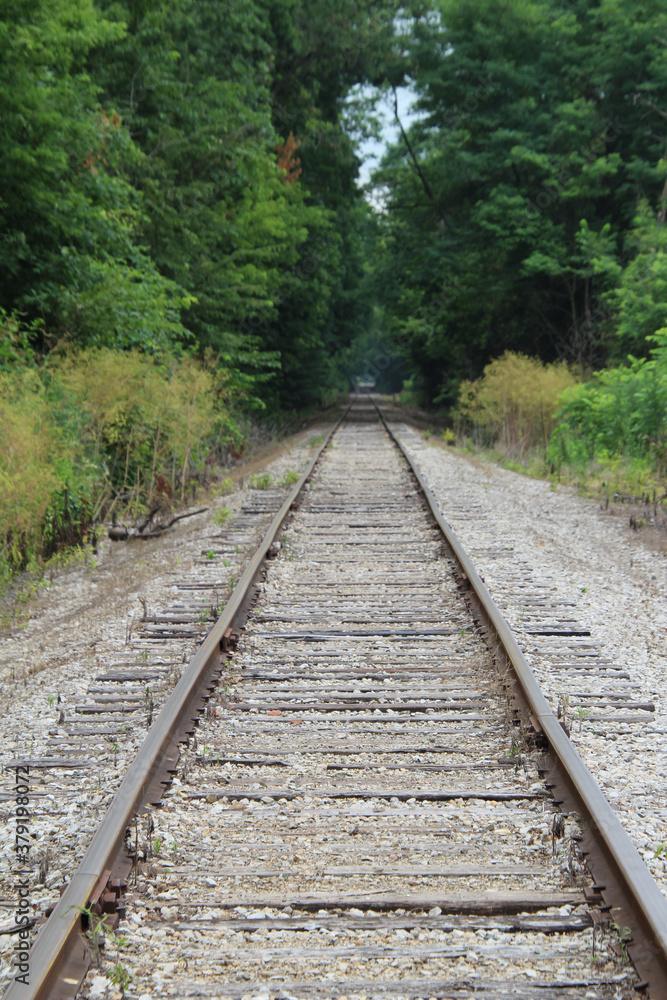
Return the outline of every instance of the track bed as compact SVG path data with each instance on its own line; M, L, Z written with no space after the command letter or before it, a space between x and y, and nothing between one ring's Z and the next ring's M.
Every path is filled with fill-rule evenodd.
M578 826L558 812L538 770L539 757L520 741L492 657L457 586L454 568L408 470L371 408L361 405L338 433L283 535L239 644L162 807L141 820L135 833L139 855L120 960L131 977L131 995L236 998L484 997L553 1000L564 997L618 998L632 995L633 973L624 967L616 936L581 891L590 883L577 852ZM101 986L94 969L83 990L89 997Z

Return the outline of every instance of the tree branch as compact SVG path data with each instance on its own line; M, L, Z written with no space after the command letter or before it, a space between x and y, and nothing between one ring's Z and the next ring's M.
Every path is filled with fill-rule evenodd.
M436 205L436 199L428 181L423 172L399 117L398 112L398 102L396 88L392 86L392 90L394 97L394 110L395 118L406 146L414 167L420 179L425 192L432 203ZM438 211L438 216L443 224L446 225L446 218Z

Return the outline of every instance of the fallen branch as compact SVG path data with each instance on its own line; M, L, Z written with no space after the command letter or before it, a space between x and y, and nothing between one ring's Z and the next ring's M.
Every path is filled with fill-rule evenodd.
M155 511L151 513L141 526L132 528L122 525L114 525L108 529L108 536L111 540L116 541L126 540L132 538L139 538L146 539L159 537L177 522L185 518L201 514L209 510L209 508L205 507L173 517L170 521L162 525L157 525L149 531L145 531L146 526L150 523L154 515Z

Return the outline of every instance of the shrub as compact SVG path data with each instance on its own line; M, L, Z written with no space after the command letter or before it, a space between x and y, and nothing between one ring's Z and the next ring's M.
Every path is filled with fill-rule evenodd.
M263 490L267 490L273 488L273 480L270 473L264 473L260 475L254 475L250 477L250 487L254 489Z
M222 481L217 489L213 493L214 496L224 496L234 492L234 485L232 477L225 477Z
M22 323L16 313L9 314L0 306L0 371L17 371L26 367L34 367L35 363L30 344L30 334L37 334L43 325L41 320L35 320L28 326Z
M172 496L178 484L183 498L188 476L207 462L211 452L230 431L226 375L210 362L188 357L156 359L136 351L120 352L106 348L57 352L39 367L29 353L25 334L15 320L4 315L0 319L3 348L0 357L0 579L5 579L35 560L40 561L63 548L84 541L94 521L115 505L116 510L143 509L157 494Z
M563 395L558 419L549 450L550 458L557 464L582 464L595 460L608 464L615 457L622 456L637 460L648 459L655 468L658 476L664 471L667 446L667 358L658 347L651 360L630 358L628 367L610 369L596 373L589 382L567 390Z
M58 498L73 475L77 448L74 441L66 441L52 422L46 390L37 372L33 370L25 370L16 374L0 373L0 502L0 576L6 579L15 570L23 566L28 555L41 548L41 539L49 510L55 512L58 506Z
M564 363L543 364L539 359L511 352L505 353L485 367L482 377L474 382L466 381L461 384L458 406L458 416L471 425L486 441L499 444L507 453L523 455L526 451L538 446L546 448L555 426L554 416L559 398L565 389L576 384L575 378Z
M173 493L179 480L183 498L189 466L204 464L203 452L209 448L213 435L226 418L224 375L208 364L187 356L177 359L168 358L161 363L137 351L119 352L106 349L90 349L63 355L52 363L54 378L63 391L63 405L74 408L75 415L86 414L85 428L95 452L107 459L110 479L114 488L122 494L131 489L151 496L158 473L169 478Z

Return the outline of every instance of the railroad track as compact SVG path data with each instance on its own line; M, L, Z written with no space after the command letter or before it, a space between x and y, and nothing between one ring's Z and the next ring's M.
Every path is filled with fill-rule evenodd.
M308 470L276 516L229 602L162 710L69 887L37 938L30 960L31 986L11 985L5 997L72 996L84 971L79 908L126 912L120 879L128 880L128 918L115 965L117 985L131 975L128 995L234 997L542 997L622 997L647 984L652 1000L667 996L667 905L545 701L514 639L437 509L429 512L430 492L390 439L370 399L357 399L307 486ZM101 995L101 975L93 968L80 995ZM178 752L205 702L208 709L187 749ZM623 962L630 954L637 977ZM98 916L87 917L96 934Z

